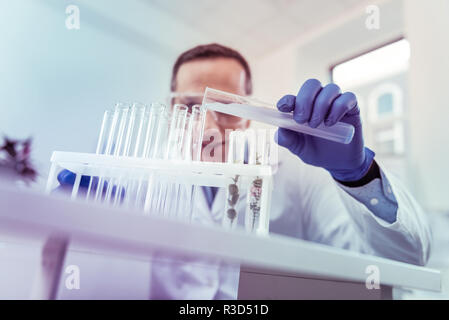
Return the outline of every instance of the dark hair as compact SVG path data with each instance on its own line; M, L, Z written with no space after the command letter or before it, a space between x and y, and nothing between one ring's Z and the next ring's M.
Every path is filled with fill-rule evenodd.
M214 44L200 45L195 47L182 53L177 59L173 67L172 73L171 84L171 90L174 91L176 90L176 79L178 71L182 64L195 60L203 59L218 58L229 58L234 59L240 63L244 69L246 74L245 90L247 94L252 94L252 85L251 72L248 64L246 60L240 53L233 49L224 46L219 44L213 43Z

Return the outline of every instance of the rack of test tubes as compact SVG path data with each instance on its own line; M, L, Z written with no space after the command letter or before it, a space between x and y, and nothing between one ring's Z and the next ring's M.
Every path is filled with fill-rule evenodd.
M73 186L67 194L74 200L137 211L144 215L155 215L192 222L198 221L196 204L203 192L202 187L223 187L226 194L220 215L212 220L224 227L232 229L239 224L243 225L247 231L262 235L268 234L273 172L270 163L270 153L273 149L273 142L266 130L258 131L230 131L228 142L227 162L209 162L202 160L202 147L207 107L200 105L188 106L180 104L168 107L157 103L146 105L138 103L130 104L119 103L111 110L107 110L104 114L95 154L55 151L51 158L51 166L46 188L48 194L58 187L57 174L65 168L75 174Z

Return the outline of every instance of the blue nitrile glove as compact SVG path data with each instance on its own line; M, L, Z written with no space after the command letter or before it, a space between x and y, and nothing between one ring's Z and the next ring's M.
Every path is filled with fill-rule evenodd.
M315 128L323 122L327 126L331 126L340 121L353 125L355 129L354 139L348 144L343 144L304 134L285 129L279 128L276 134L276 140L278 144L288 149L306 163L315 166L328 170L334 179L342 181L357 181L364 177L373 162L374 152L364 146L360 113L355 94L350 92L342 93L336 84L329 84L323 88L317 79L309 79L302 86L297 96L287 95L280 99L276 107L282 112L293 112L295 121L301 124L308 122L310 126Z
M72 172L68 170L65 169L58 173L57 179L62 187L73 187L76 177L75 173ZM83 175L81 178L80 183L80 188L88 188L91 177Z
M70 190L73 186L76 178L76 174L66 169L65 169L58 173L57 178L60 184L62 189L70 188ZM80 185L79 187L83 189L87 189L89 185L91 177L89 176L83 175L80 180ZM96 189L98 182L98 177L93 177L92 189ZM103 194L106 192L108 184L107 181L104 181L103 190ZM116 192L116 186L113 186L111 192L111 197L114 197ZM126 191L122 188L120 196L122 201Z

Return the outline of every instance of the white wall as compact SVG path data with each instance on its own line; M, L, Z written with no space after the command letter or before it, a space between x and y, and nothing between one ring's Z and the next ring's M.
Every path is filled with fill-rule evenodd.
M296 94L302 83L309 78L316 78L325 83L330 82L329 67L342 60L396 38L403 34L402 5L402 0L393 0L391 1L372 1L373 4L379 2L380 14L380 30L368 30L364 24L367 17L364 6L357 7L346 15L328 23L324 23L320 29L314 30L307 30L303 33L298 34L298 38L287 45L253 62L253 67L255 75L255 95L275 99L289 91Z
M202 37L178 22L138 0L113 2L102 0L90 1L82 0L72 1L50 0L13 0L15 1L0 1L0 133L16 138L34 137L32 156L41 175L41 181L46 178L51 152L55 150L90 152L94 150L103 112L117 101L163 101L169 90L169 80L172 65L177 54L187 47L202 41ZM66 15L65 11L68 4L77 4L80 10L80 30L68 30L65 26Z
M449 43L448 39L449 27L449 2L445 0L432 0L430 1L404 1L404 11L406 34L411 44L411 56L409 76L410 98L411 103L409 117L411 149L410 162L415 173L414 182L419 189L420 200L433 209L447 211L449 207L448 185L449 177L448 165L449 161L449 131L448 127L449 111L448 97L449 87Z

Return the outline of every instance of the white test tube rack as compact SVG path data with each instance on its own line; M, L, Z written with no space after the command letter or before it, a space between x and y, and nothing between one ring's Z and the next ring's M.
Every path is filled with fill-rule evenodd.
M255 179L262 179L263 187L260 208L260 214L258 227L253 232L260 235L267 235L269 227L269 215L271 203L272 181L273 172L270 165L259 165L193 161L141 158L70 152L54 151L51 158L51 166L46 188L46 192L50 193L58 186L57 175L61 169L67 169L76 174L75 182L71 191L71 198L79 200L87 197L80 190L81 176L93 176L113 181L125 177L129 181L137 181L145 177L157 177L158 182L174 183L195 186L229 187L236 175L240 176L242 189L246 190L248 185ZM159 212L149 212L143 208L132 207L127 209L141 210L145 214L166 215L165 207ZM121 206L116 201L114 205ZM176 215L168 215L173 218Z

